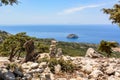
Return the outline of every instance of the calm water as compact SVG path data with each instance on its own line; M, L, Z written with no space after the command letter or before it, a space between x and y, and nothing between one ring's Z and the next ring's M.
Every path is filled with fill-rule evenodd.
M2 26L1 25L0 30L4 30L10 33L15 34L21 32L27 32L28 35L40 38L53 38L59 41L63 41L76 42L81 42L94 43L98 43L102 40L116 41L120 43L120 27L113 25L32 25L30 26ZM80 37L77 39L68 39L65 37L69 34L71 34L72 33L76 34Z

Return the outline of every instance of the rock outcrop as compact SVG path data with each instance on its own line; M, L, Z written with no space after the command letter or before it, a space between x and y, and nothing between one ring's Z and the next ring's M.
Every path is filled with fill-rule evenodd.
M85 57L96 58L97 58L104 57L92 48L89 48L86 53Z
M56 49L57 41L53 40L52 39L51 43L49 51L51 51L49 53L51 58L56 56Z
M26 52L27 53L25 58L24 62L31 61L35 60L34 59L33 55L34 57L34 44L33 40L28 40L30 41L27 41L24 45Z

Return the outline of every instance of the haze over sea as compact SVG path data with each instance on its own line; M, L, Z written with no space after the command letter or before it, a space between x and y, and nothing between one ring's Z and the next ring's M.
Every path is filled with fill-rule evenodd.
M0 26L0 29L8 32L14 34L21 32L27 32L27 36L28 35L39 38L53 38L57 40L58 41L73 42L78 42L93 43L98 43L102 40L112 41L116 41L120 43L120 28L118 26L114 25L21 25L17 26ZM72 33L77 35L80 37L77 39L67 39L66 36Z

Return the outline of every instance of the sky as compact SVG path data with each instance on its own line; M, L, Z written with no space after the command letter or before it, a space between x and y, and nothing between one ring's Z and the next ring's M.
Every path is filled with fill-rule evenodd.
M17 6L16 4L12 6L4 6L4 5L0 7L0 25L73 25L90 24L111 24L111 21L109 21L109 16L103 13L102 9L105 8L112 8L115 3L118 3L118 0L19 0L19 4Z

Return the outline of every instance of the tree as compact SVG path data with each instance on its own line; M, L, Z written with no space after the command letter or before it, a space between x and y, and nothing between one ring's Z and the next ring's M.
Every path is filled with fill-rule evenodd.
M110 57L112 52L112 47L117 47L118 45L118 43L116 42L110 42L102 40L99 45L98 50L98 51L105 52L107 55L107 57Z
M110 8L106 9L104 7L103 12L110 15L109 19L113 22L112 23L118 24L120 27L120 4L116 4L112 7L114 8Z
M12 35L5 39L3 43L3 47L4 51L8 51L9 55L10 53L9 60L12 61L12 58L18 53L19 53L19 57L18 55L19 58L21 52L25 50L23 46L26 41L30 39L30 37L25 34L27 33L21 32L23 33L19 33L15 35Z
M15 4L13 3L18 4L18 0L0 0L1 6L2 4L7 5L12 5Z

